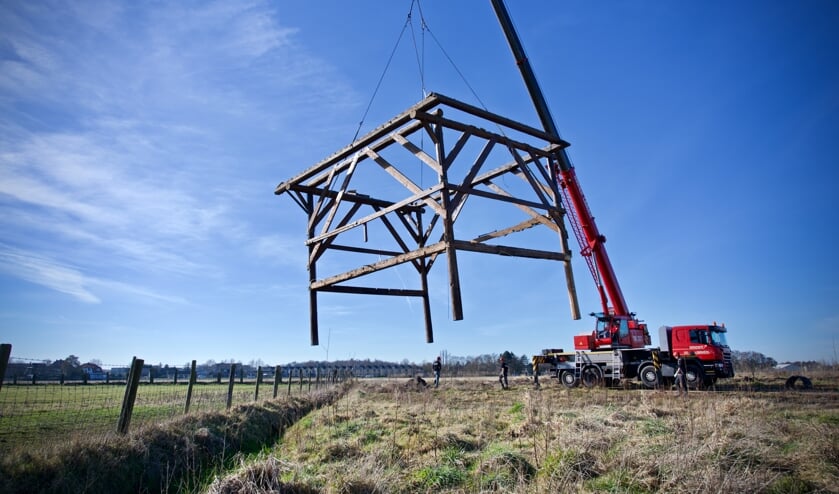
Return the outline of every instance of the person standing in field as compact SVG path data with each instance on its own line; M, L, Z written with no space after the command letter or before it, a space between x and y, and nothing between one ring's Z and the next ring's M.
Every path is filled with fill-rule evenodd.
M502 389L508 389L508 366L503 357L500 360L500 364L499 381L502 386Z
M432 369L434 374L434 388L438 387L442 365L440 356L438 356L432 365Z
M674 375L678 394L680 397L683 393L687 397L688 389L686 376L687 372L685 359L684 355L680 355L677 360L677 367L676 371Z

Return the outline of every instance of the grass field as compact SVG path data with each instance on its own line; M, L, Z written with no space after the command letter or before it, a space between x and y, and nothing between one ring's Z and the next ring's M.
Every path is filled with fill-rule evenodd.
M668 390L564 388L548 380L537 390L527 378L512 378L511 389L502 390L494 378L445 379L438 389L419 387L407 379L365 380L315 393L280 398L239 405L228 411L210 411L149 421L127 436L83 437L37 449L14 448L0 458L0 490L7 492L95 492L101 488L111 492L296 493L531 492L765 492L772 493L839 492L839 376L825 375L813 379L813 390L785 390L781 376L741 378L716 390L691 392L686 400ZM159 402L167 402L162 387Z
M215 493L241 492L241 485L261 485L260 489L247 492L269 492L281 485L303 492L638 492L839 492L839 395L835 386L829 391L692 392L687 400L674 396L670 391L565 389L555 385L536 390L524 379L513 382L513 389L503 390L489 378L482 380L448 380L440 389L420 389L400 383L361 384L332 406L314 412L290 428L276 446L243 463L239 471L218 480L208 491Z

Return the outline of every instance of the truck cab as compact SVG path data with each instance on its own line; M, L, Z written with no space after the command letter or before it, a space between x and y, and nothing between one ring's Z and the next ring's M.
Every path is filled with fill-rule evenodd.
M725 326L715 324L709 325L664 326L660 327L660 345L664 361L674 361L680 356L685 356L688 361L688 367L689 381L702 382L706 385L711 385L719 378L730 378L734 376L734 370L732 362L731 351L727 343Z

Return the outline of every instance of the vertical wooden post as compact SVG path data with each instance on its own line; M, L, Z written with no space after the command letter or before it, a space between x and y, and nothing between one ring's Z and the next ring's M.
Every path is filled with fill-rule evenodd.
M287 395L290 395L291 391L292 378L293 372L294 367L290 367L288 370L289 376L288 375L287 388Z
M427 257L423 257L418 260L420 276L424 319L425 324L426 340L427 343L433 343L433 331L428 282L428 272ZM423 231L422 212L420 211L416 212L417 238L419 238L418 247L420 249L425 246L426 236Z
M282 369L280 365L275 366L273 389L273 398L276 398L278 393L278 387L282 380L282 373L281 375Z
M133 357L131 366L128 377L122 406L118 423L117 432L121 434L126 434L129 427L137 392L144 363L144 360Z
M299 389L302 393L303 385L303 368L301 367L297 370L299 370L298 374L299 380Z
M255 388L254 401L258 401L259 391L259 387L262 380L262 376L263 372L261 366L258 366L257 371L256 384Z
M309 295L310 317L310 333L311 345L315 346L319 345L319 336L317 304L317 291L312 288L312 284L317 281L317 272L316 267L317 259L315 255L315 250L318 244L311 244L309 247L309 254L307 264L309 275ZM315 230L318 212L315 207L312 194L309 194L307 204L309 211L309 218L307 232L308 239L315 237Z
M235 369L236 365L231 362L230 367L228 393L226 407L228 410L232 405L234 384L235 380Z
M2 384L4 380L6 371L8 367L8 362L10 358L12 344L0 344L0 389L2 389Z
M581 318L579 306L571 262L570 257L563 262L566 278L566 283L572 319L577 320ZM568 243L568 233L565 227L565 223L562 216L551 214L551 219L560 227L559 236L561 248L563 253L568 254L572 252ZM554 205L558 208L562 207L559 197L559 192L554 182L552 188L554 199Z
M459 278L456 249L454 245L455 238L453 225L454 221L447 172L449 166L443 142L443 127L438 124L434 126L435 144L437 159L440 169L439 180L442 185L441 195L443 214L443 225L446 256L449 276L452 319L458 321L463 319L461 292Z
M196 364L196 360L191 360L190 374L188 384L186 400L184 411L184 414L188 414L189 412L193 390L194 385L197 379Z

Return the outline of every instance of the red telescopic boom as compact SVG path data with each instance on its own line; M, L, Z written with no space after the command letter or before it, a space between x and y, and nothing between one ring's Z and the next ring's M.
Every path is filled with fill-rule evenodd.
M566 151L562 149L559 153L558 162L554 164L555 168L552 172L560 188L571 224L581 248L581 255L585 258L598 289L604 313L620 316L631 316L604 245L606 239L598 230L594 218L589 209L575 172ZM507 39L545 132L559 138L559 134L538 83L504 4L502 0L490 0Z

